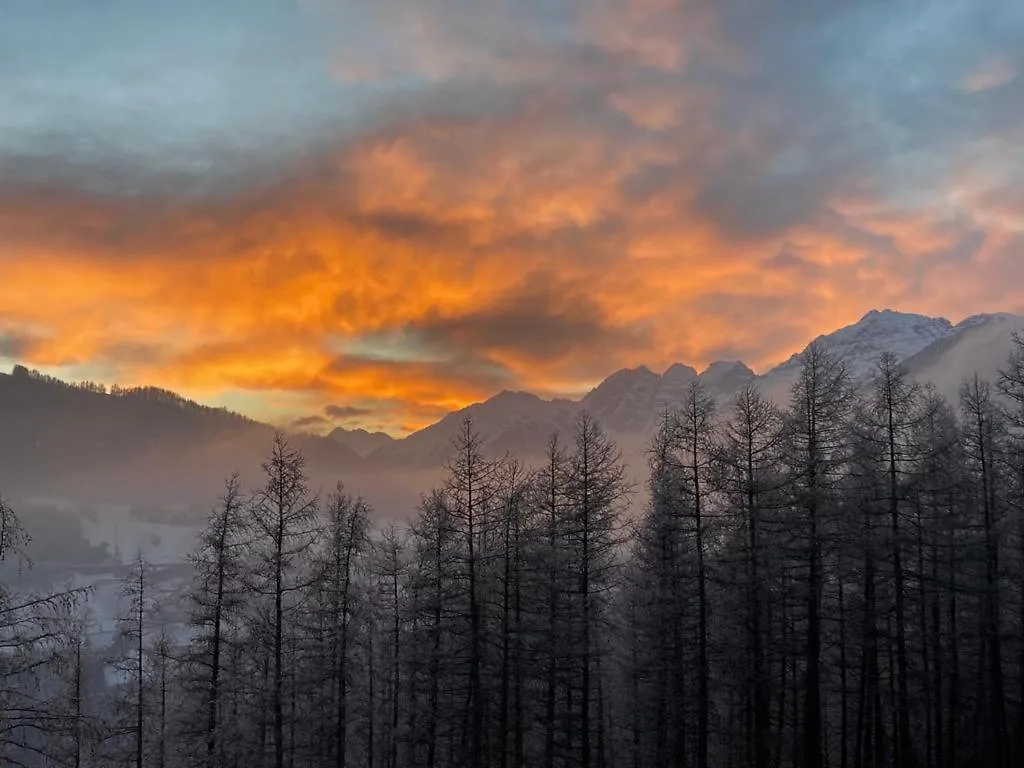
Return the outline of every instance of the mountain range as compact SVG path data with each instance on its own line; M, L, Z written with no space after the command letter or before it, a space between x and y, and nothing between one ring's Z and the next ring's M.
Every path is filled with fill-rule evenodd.
M634 449L642 449L665 409L678 402L690 382L699 378L720 404L726 403L745 383L755 380L766 396L784 404L798 373L801 352L759 376L741 361L715 361L702 371L678 362L659 374L645 366L618 370L579 400L545 400L527 392L505 392L450 414L431 426L398 440L384 441L366 455L367 465L378 468L438 465L444 458L453 436L467 415L485 440L486 449L496 454L508 451L524 457L541 454L551 432L567 432L580 408L589 410L617 438L627 455ZM915 378L931 381L950 399L956 398L961 381L976 371L984 377L994 378L1011 350L1013 333L1024 330L1024 316L1005 313L972 316L955 325L947 319L886 310L871 310L856 323L817 338L845 361L853 380L867 381L882 352L892 352ZM348 446L349 433L338 428L331 437Z
M113 394L73 386L31 373L19 366L13 374L0 374L0 488L33 495L111 497L147 505L210 502L226 473L241 469L244 480L255 480L274 428L221 409L204 407L161 389L143 388ZM378 504L410 506L442 468L455 434L466 415L471 417L488 453L511 453L527 459L541 454L552 432L569 432L578 412L585 408L599 418L621 447L626 459L642 471L644 450L662 413L679 399L692 379L699 378L722 405L748 381L756 381L767 396L783 404L799 371L799 354L758 376L741 361L717 361L701 371L679 362L658 373L645 366L614 372L579 400L546 400L527 392L504 391L483 402L473 404L401 439L362 430L336 429L327 436L295 434L312 476L323 488L340 478ZM871 311L854 324L818 338L845 361L855 379L866 380L882 351L892 352L914 377L933 382L946 397L955 398L962 380L974 373L993 379L1011 351L1013 334L1024 330L1024 316L1004 313L973 316L955 324L945 319L885 310Z

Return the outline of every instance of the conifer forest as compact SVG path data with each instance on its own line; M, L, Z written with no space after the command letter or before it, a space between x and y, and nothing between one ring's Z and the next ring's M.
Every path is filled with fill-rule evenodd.
M302 453L280 434L268 448L261 484L250 488L229 476L190 555L190 587L180 598L188 621L174 632L151 586L154 566L141 551L123 584L116 639L103 648L90 639L88 590L33 593L22 589L19 574L31 566L31 526L8 501L0 504L0 764L25 767L380 768L1007 768L1024 765L1024 340L994 380L965 379L957 402L948 402L884 354L868 380L855 381L824 343L809 346L787 402L771 403L751 382L730 402L715 402L697 380L664 416L647 450L646 481L633 483L617 447L596 419L582 412L570 433L552 435L543 460L487 455L469 419L451 447L444 482L424 492L407 524L382 525L375 511L344 488L311 488Z

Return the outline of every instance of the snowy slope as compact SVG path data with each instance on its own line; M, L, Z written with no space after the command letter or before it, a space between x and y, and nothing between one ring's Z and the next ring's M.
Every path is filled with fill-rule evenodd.
M449 415L428 427L400 440L358 431L337 432L332 439L305 438L319 463L340 473L360 467L360 473L349 473L353 482L366 477L366 485L376 487L380 473L417 468L431 471L442 466L465 417L471 417L490 454L514 453L528 459L541 455L552 432L571 433L573 421L582 407L593 413L622 445L643 445L664 412L680 403L698 371L678 362L660 374L644 366L615 372L579 400L545 400L529 393L508 391ZM1013 331L1024 325L1015 315L977 315L955 325L942 318L884 310L869 312L855 324L818 338L846 361L854 378L865 379L884 350L907 362L916 377L934 380L944 394L954 396L962 378L975 370L992 379L1008 353ZM131 488L133 475L144 479L148 497L161 498L169 493L157 482L164 477L169 484L185 474L195 479L212 466L219 471L202 498L211 498L219 489L220 468L256 468L265 448L261 443L244 452L239 445L247 439L218 435L214 447L189 445L178 465L188 458L187 471L153 473L130 462L107 462L95 468L81 466L82 484L107 488ZM699 374L699 379L722 406L749 380L755 379L766 396L784 405L799 369L799 354L757 378L741 361L716 361ZM39 427L42 417L26 404L18 408L25 437L18 444L37 445L41 436L52 436L54 446L67 443L68 419L55 419L48 432ZM151 449L181 454L175 442L156 438ZM78 399L89 397L106 402L109 398L70 391ZM253 424L246 427L270 435L269 426ZM63 481L70 484L78 475L68 475ZM72 432L95 433L75 427Z
M643 431L650 422L656 398L664 379L646 367L642 366L635 369L625 369L612 374L582 399L581 406L597 417L610 432L633 433Z
M437 423L378 449L367 457L370 464L375 468L436 466L443 463L450 452L452 442L461 430L463 422L468 416L472 421L474 430L484 439L484 450L491 455L500 455L507 451L525 456L540 455L552 431L569 431L579 407L578 403L566 400L544 400L532 394L523 392L505 391L481 403L474 404L447 415Z
M726 399L733 396L745 385L756 378L754 371L740 361L715 361L699 375L699 379L710 392L720 399Z
M643 445L665 410L680 403L690 383L697 377L722 406L746 383L754 379L766 396L785 405L800 367L800 353L759 377L740 361L716 361L698 375L696 369L678 362L659 375L645 366L616 371L577 402L566 400L546 401L529 394L505 392L489 400L450 415L437 424L376 451L371 457L377 466L429 466L441 463L464 416L470 415L492 454L509 450L527 457L541 453L551 432L570 432L573 418L580 408L588 409L622 445ZM943 393L954 397L962 378L975 370L992 379L1009 352L1013 331L1024 325L1022 318L1009 314L971 316L955 326L945 318L886 310L872 310L852 325L817 338L844 360L854 380L867 380L883 351L892 353L921 379L934 379Z
M678 405L683 399L689 387L698 376L697 370L687 365L676 363L670 367L663 373L648 416L647 428L652 427L659 420L666 409L670 410Z
M908 358L904 364L911 375L920 381L933 383L938 391L951 401L955 403L962 382L976 373L982 378L994 382L1012 350L1014 333L1024 333L1024 316L1002 313L989 315L976 315L958 324L953 333Z
M899 360L907 359L937 341L956 333L953 325L948 319L886 310L872 310L856 323L826 335L819 336L816 341L824 342L831 351L846 362L847 369L855 380L870 376L882 352L891 352ZM765 374L766 377L797 370L800 364L800 352L781 365Z

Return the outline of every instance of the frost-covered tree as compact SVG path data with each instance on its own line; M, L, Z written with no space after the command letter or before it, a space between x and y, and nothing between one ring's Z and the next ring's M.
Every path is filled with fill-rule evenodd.
M30 765L65 760L83 752L68 751L67 745L79 731L83 719L67 707L67 673L75 662L79 631L76 618L87 592L75 589L40 593L23 592L15 588L23 572L32 565L28 552L31 538L13 508L0 495L0 762L12 765Z

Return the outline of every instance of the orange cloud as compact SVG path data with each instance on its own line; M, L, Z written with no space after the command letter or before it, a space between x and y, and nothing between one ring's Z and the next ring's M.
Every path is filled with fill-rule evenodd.
M374 403L394 428L416 425L508 386L549 394L577 394L619 365L667 365L678 359L702 366L714 356L744 356L754 366L782 358L813 334L860 315L883 277L860 266L865 253L815 230L733 241L691 208L692 184L684 177L666 190L632 200L622 189L653 150L641 144L624 151L600 133L551 140L524 132L528 117L515 117L487 128L455 121L402 125L340 148L266 193L222 201L179 201L168 207L106 200L4 200L3 221L16 255L5 257L0 312L9 327L38 329L39 338L23 350L26 363L53 367L98 365L124 383L155 382L200 398L233 390L305 393L295 404L314 408L335 398ZM900 220L883 227L903 247L921 241L911 229L897 237ZM788 265L771 261L785 247L802 256ZM843 282L853 273L864 283L860 292Z
M785 90L803 86L816 68L770 59L782 84L760 78L755 40L729 39L711 3L601 1L580 7L572 44L558 50L527 29L501 27L513 3L468 9L460 31L405 3L383 3L374 13L396 26L394 51L372 62L341 53L333 66L339 80L369 82L413 72L438 89L407 100L383 100L372 118L276 174L201 197L162 189L121 198L62 188L0 187L0 354L69 375L166 386L197 398L235 404L286 424L341 401L353 409L348 423L402 431L509 387L551 395L577 395L619 366L693 364L738 356L757 369L787 357L812 337L856 319L873 306L965 315L992 289L1016 242L1012 204L998 204L1003 183L988 185L934 172L949 200L902 198L884 160L834 147L858 143L823 117L820 122L787 111L815 100ZM970 296L936 285L939 275L951 286L973 272ZM1024 296L1007 288L997 297L1012 309ZM979 247L966 236L979 227L988 237ZM731 98L720 86L739 82L743 88ZM329 15L328 4L313 0L307 5ZM488 45L495 38L524 45Z

